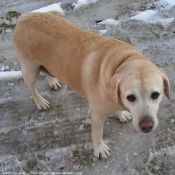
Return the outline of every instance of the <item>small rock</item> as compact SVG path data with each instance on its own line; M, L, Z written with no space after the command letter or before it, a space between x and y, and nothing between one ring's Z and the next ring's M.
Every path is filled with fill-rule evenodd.
M106 165L105 167L107 170L108 166L108 165Z
M64 170L64 167L60 167L60 170Z
M54 133L54 135L58 135L58 131L55 130Z
M154 168L157 172L160 168L159 166L155 165Z
M80 131L84 129L84 125L82 125L84 124L80 125L79 130Z
M86 119L84 123L85 124L91 124L91 119L87 118Z
M139 154L135 152L134 151L133 155L136 156Z
M175 120L174 119L170 119L170 123L174 123Z
M125 157L126 161L130 161L129 160L127 153Z
M104 20L97 20L94 22L99 23L103 21Z
M149 164L148 167L149 169L153 168L154 165L153 164Z

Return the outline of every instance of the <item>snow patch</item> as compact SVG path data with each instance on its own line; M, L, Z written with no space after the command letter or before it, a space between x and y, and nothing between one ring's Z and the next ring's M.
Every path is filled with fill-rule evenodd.
M173 0L160 0L160 1L152 3L148 5L148 8L155 9L153 10L148 10L141 12L135 16L134 16L129 19L142 21L144 22L153 24L154 23L159 23L163 25L167 25L173 22L174 21L174 17L169 18L163 17L163 12L172 8L175 6L175 1Z
M84 6L86 6L93 3L95 3L99 0L77 0L77 3L73 3L72 6L73 6L75 10L80 8Z
M101 35L105 35L107 31L108 30L100 30L97 32Z
M175 5L175 1L173 0L160 0L160 1L153 3L150 4L150 6L151 6L155 5L153 6L160 10L163 9L161 10L165 9L163 10L168 10L174 7Z
M107 25L115 25L113 26L119 25L119 21L112 19L107 19L103 21L98 23L98 24Z
M145 21L149 21L152 22L152 20L150 21L151 17L156 14L157 14L157 11L151 10L148 10L144 11L135 16L131 17L130 19L140 20Z
M56 3L40 8L30 12L43 12L41 13L45 12L56 11L61 14L64 14L64 11L61 6L62 2L58 2L60 3Z
M23 77L22 76L21 71L10 71L12 72L7 71L5 72L0 72L0 81L7 80L15 79L19 79Z
M147 10L145 11L144 11L135 16L134 16L129 19L134 20L142 21L144 22L153 24L160 23L164 25L167 25L174 21L174 17L170 18L165 18L160 16L162 15L156 10Z

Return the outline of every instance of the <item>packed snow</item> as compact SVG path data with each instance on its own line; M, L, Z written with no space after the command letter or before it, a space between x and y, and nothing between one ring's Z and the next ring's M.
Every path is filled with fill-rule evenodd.
M141 21L145 23L156 24L158 23L164 25L168 25L174 21L175 20L174 16L173 16L169 18L165 17L163 14L164 11L169 10L175 6L175 1L171 0L162 0L157 2L149 4L147 7L149 9L142 12L137 12L137 14L136 15L126 19L117 20L113 19L107 19L99 23L99 24L106 25L116 26L120 24L121 22L129 20L134 20ZM151 6L153 8L154 6L154 10L150 10Z
M22 78L22 76L21 71L12 71L8 72L10 71L6 71L4 72L0 72L0 81L9 80L14 79L18 79Z
M104 175L109 174L137 174L141 175L163 173L175 174L175 169L174 165L175 157L174 130L175 119L173 115L174 110L173 93L170 102L164 100L160 112L161 126L153 133L149 135L140 133L135 134L132 123L125 125L115 122L114 113L105 123L105 127L104 131L105 141L110 146L112 153L108 161L101 161L93 156L93 152L92 143L90 137L90 127L91 121L87 102L67 87L63 87L57 92L48 90L47 82L42 78L37 84L40 94L51 102L51 110L46 112L38 112L33 101L26 89L25 84L14 81L8 81L22 78L21 72L12 70L18 70L18 64L13 65L10 56L14 53L12 47L12 34L13 30L7 29L5 34L1 37L2 54L0 54L0 70L1 96L0 100L1 110L1 125L0 132L2 139L0 162L0 171L13 172L19 174L27 174L27 172L38 171L48 174L55 171L61 172L74 171L85 173L87 172ZM128 11L123 8L118 7L119 3L128 8L128 1L120 1L78 0L61 0L64 5L57 3L38 9L42 5L37 2L38 6L34 6L36 2L28 2L28 5L22 5L26 12L31 10L31 7L35 7L32 12L41 12L58 11L58 14L63 14L69 12L63 17L67 20L81 28L86 28L92 32L97 32L101 35L105 35L129 41L135 46L154 59L154 60L160 67L165 68L170 78L170 83L174 86L173 75L175 59L173 56L173 43L174 29L164 28L163 32L159 29L160 25L153 24L160 24L173 26L174 14L172 9L175 5L175 0L157 0L152 3L145 1L144 4L148 3L145 7L144 11L135 11L135 9L142 9L142 2L134 2L132 11ZM104 12L94 17L94 13L90 14L88 9L92 6L93 11L96 7L98 12ZM8 6L17 10L17 1L14 8L10 3ZM92 3L99 1L94 8ZM109 3L113 4L109 8ZM143 140L144 145L140 144ZM80 9L80 13L76 11ZM73 2L76 2L72 7ZM168 39L164 40L165 36ZM22 88L25 87L25 92ZM100 22L102 18L104 21ZM82 8L89 6L88 8ZM116 13L117 8L119 9Z
M174 16L169 18L164 18L161 12L162 8L164 10L168 10L175 6L175 1L171 0L160 0L160 1L153 3L149 4L148 7L149 8L153 6L154 6L155 9L153 10L148 10L141 12L140 12L136 15L128 19L131 20L136 20L148 23L159 23L163 25L167 25L174 21ZM43 7L39 9L32 11L30 12L43 12L56 11L61 14L63 14L65 13L61 6L62 2L58 2L60 3L55 3L48 6ZM72 4L75 10L93 3L95 3L99 0L77 0L77 2ZM98 24L107 25L111 25L115 26L119 25L120 21L120 20L111 19L107 19L103 21ZM104 35L103 31L99 31L99 34Z
M107 19L99 23L99 24L106 25L114 25L115 26L119 24L119 21L115 20L110 18L111 19Z
M30 12L43 12L56 11L61 14L64 14L65 12L62 8L61 6L62 2L58 2L60 3L56 3L40 8ZM72 4L72 5L74 8L74 10L78 9L85 6L89 5L93 3L95 3L99 0L77 0L77 2Z
M157 10L148 10L144 11L135 16L134 16L129 19L142 21L148 23L160 23L164 25L168 25L170 23L174 21L174 17L170 18L166 18L162 17L161 16Z
M35 10L33 11L30 12L43 12L56 11L61 14L64 14L64 11L61 6L62 3L60 1L59 3L55 3L48 6L43 7Z
M148 8L152 8L151 7L155 10L148 10L141 12L135 16L134 16L129 19L142 21L144 22L149 23L159 23L163 25L167 25L174 21L174 16L173 16L169 18L164 17L163 12L166 10L168 10L174 7L175 5L175 1L173 0L160 0L160 1L153 3L149 4L148 7Z
M105 35L107 31L108 30L100 30L97 32L101 35Z
M77 0L77 3L73 3L72 6L75 8L73 9L77 9L81 7L86 6L92 3L95 3L99 0Z

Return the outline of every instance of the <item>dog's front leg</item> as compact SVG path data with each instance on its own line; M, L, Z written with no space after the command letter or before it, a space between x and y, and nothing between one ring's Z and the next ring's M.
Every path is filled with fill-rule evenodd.
M94 156L98 158L101 156L102 158L106 158L106 160L109 155L109 151L110 151L109 147L105 144L102 137L103 133L103 128L106 117L104 116L100 116L99 114L92 112L91 113L91 135L93 142Z
M132 119L132 114L130 113L131 112L118 110L116 111L115 112L116 117L121 121L119 122L129 122L127 121Z

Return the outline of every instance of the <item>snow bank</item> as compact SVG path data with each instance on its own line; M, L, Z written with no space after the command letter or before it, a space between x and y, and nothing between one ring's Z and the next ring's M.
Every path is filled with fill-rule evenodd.
M3 80L19 79L23 77L22 76L21 71L13 71L9 72L8 71L4 72L0 72L0 81Z
M95 3L99 0L77 0L77 3L73 3L72 6L75 8L73 9L77 9L81 7L86 6L92 3Z
M160 13L156 10L148 10L144 11L135 16L134 16L129 19L142 21L148 23L160 23L164 25L168 25L169 23L173 22L174 18L175 17L169 18L165 18L161 17Z
M43 7L35 10L33 11L30 12L43 12L56 11L61 14L64 14L64 11L61 7L62 2L58 2L60 3L55 3L48 6Z
M156 12L158 11L151 10L147 10L145 11L144 11L135 16L134 16L129 19L139 20L151 22L151 20L150 20L152 17L153 16L158 13Z

